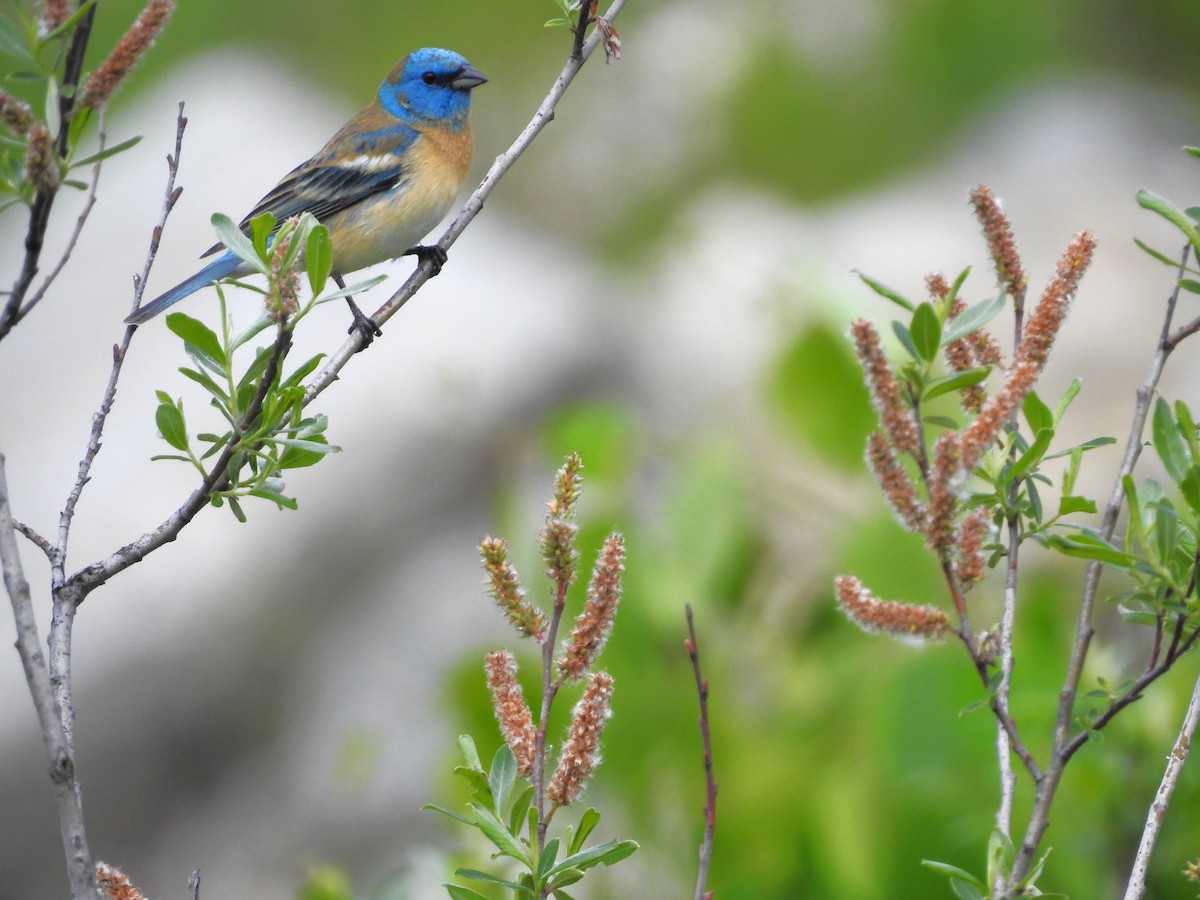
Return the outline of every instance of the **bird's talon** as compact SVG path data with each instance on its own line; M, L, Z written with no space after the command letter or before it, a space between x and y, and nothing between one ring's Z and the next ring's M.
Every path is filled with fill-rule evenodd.
M430 277L437 276L448 259L447 251L438 245L420 245L405 251L404 256L413 255L418 257L419 262L429 261L431 265Z

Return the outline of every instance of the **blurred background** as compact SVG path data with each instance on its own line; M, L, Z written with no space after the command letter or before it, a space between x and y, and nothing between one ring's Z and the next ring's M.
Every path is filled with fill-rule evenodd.
M554 119L451 252L450 262L317 403L343 452L288 480L298 512L250 503L248 525L209 508L178 539L90 596L76 623L77 755L93 853L124 868L152 898L184 897L190 870L201 869L203 898L294 898L316 866L336 866L365 898L437 898L455 865L479 864L482 849L420 804L461 805L454 736L470 731L487 759L498 744L481 672L485 652L509 646L532 677L535 660L483 594L475 544L487 532L508 536L532 598L544 597L534 542L554 470L572 449L586 462L581 515L585 567L610 529L628 536L627 588L606 658L617 685L602 765L584 801L606 813L595 837L633 837L643 848L629 861L590 876L579 897L690 897L701 833L704 781L682 606L694 605L711 700L720 803L711 885L719 898L918 898L951 896L923 857L980 872L998 795L991 718L961 712L983 692L956 644L915 649L857 631L833 608L832 577L852 571L885 598L944 603L936 568L917 540L897 528L861 464L872 414L844 332L854 316L888 321L893 310L858 281L855 268L919 299L926 273L974 267L964 293L975 301L996 290L966 193L982 181L1004 199L1036 296L1073 233L1090 227L1101 243L1039 391L1053 402L1075 376L1084 379L1063 439L1124 435L1173 276L1133 246L1134 235L1174 254L1173 230L1133 202L1141 186L1192 206L1200 189L1200 165L1178 149L1200 141L1200 6L1193 1L900 0L631 2L618 21L625 58L587 65ZM524 126L562 65L570 42L549 0L497 4L208 0L181 4L165 35L108 111L109 142L142 134L140 145L107 163L91 223L54 291L0 348L0 437L16 517L50 535L77 468L158 211L181 99L189 120L178 181L184 186L150 281L151 296L194 271L216 210L239 218L282 175L322 145L410 48L455 48L491 79L474 98L477 178ZM1190 658L1072 761L1053 814L1043 889L1091 899L1119 893L1196 672ZM72 572L160 523L194 486L186 466L149 460L167 447L154 433L155 389L183 397L192 431L213 430L178 341L158 319L139 331L71 539ZM16 653L0 656L0 898L24 900L65 896L64 868L42 745ZM1043 759L1073 625L1082 567L1030 550L1023 561L1013 712ZM1200 853L1200 774L1186 768L1153 864L1150 897L1195 897L1179 870ZM1084 689L1138 672L1146 647L1104 604ZM102 0L91 47L94 66L139 12L136 0ZM305 322L297 353L331 352L343 339L345 312L329 305ZM1185 345L1170 364L1162 393L1195 404L1200 348ZM16 208L0 217L0 264L11 279L19 266L26 217ZM1086 458L1084 488L1106 498L1121 445ZM54 260L79 207L75 196L56 205L47 258ZM975 623L995 620L1000 582L989 580L971 595ZM25 543L24 566L46 613L45 561ZM363 306L374 310L412 267L403 260ZM216 323L212 292L188 299L183 311ZM0 616L0 645L16 636Z

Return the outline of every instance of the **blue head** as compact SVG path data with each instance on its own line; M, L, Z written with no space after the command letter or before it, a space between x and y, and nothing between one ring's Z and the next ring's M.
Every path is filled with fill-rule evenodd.
M419 124L436 121L454 129L465 124L470 104L470 91L488 80L459 54L444 49L424 48L412 52L395 67L380 88L378 96L381 103L389 113L409 123Z

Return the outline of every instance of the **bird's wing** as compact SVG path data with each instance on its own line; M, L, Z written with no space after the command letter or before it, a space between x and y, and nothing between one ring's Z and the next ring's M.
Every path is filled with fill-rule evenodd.
M353 206L374 195L392 189L405 178L407 170L399 153L361 154L348 160L320 163L309 161L296 168L259 202L238 226L249 235L249 220L269 211L279 223L308 211L321 221L338 212ZM202 255L207 256L223 248L219 242Z

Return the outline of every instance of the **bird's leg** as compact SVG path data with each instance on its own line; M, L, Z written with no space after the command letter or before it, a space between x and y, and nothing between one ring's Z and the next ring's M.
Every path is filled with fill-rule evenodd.
M360 351L367 348L376 336L380 336L382 332L374 320L364 314L354 301L352 296L347 295L346 300L353 317L353 321L347 333L352 333L357 330L361 336L361 342ZM346 285L340 273L333 271L332 276L339 288L344 289Z
M403 256L414 255L418 257L419 262L429 261L432 267L430 277L438 276L449 255L442 247L435 245L419 245L404 251Z

